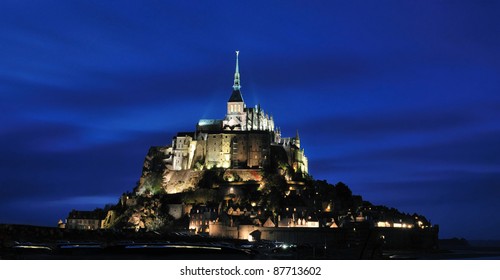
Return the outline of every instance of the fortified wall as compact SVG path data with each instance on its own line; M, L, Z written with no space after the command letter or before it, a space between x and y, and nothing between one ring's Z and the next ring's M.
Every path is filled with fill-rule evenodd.
M355 230L353 227L343 228L332 228L266 227L251 225L227 226L217 223L213 223L209 225L210 237L219 237L248 240L250 235L258 231L262 240L277 241L291 244L306 245L316 247L346 248L345 247L381 246L385 249L406 249L421 250L436 249L438 246L437 242L438 238L438 228L435 227L422 229L416 228L411 229L383 228L370 227L362 224L358 224Z

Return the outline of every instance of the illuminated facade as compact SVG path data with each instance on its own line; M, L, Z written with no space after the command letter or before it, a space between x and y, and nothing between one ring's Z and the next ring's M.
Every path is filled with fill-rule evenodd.
M239 52L236 52L236 66L231 96L227 102L227 110L225 118L221 120L203 119L198 122L195 132L179 133L173 139L171 148L165 149L168 154L167 166L168 170L186 170L195 169L199 170L215 168L263 168L270 164L272 148L282 150L286 156L286 162L293 168L295 172L308 173L308 162L303 149L301 149L299 136L288 138L281 138L281 132L275 128L274 119L259 106L247 107L244 101L241 91L239 67Z
M69 214L67 220L66 227L67 229L88 230L96 230L102 228L102 222L104 218L105 213L97 210L93 211L82 211L72 210Z

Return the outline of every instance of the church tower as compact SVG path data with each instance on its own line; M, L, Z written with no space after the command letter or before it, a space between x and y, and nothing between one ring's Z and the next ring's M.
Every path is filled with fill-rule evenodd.
M227 114L225 119L223 122L223 126L224 130L246 130L246 121L245 104L241 92L240 78L239 67L239 51L236 51L236 66L235 70L233 88L232 93L227 103Z

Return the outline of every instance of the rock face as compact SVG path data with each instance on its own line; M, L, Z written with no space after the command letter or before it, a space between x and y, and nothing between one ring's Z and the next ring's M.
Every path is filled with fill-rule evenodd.
M140 196L147 195L152 195L160 193L174 194L183 192L194 189L200 184L206 174L207 170L198 170L194 169L188 170L170 170L167 166L167 162L170 160L167 154L167 147L151 147L148 152L145 158L141 177L135 190L135 193ZM263 174L261 169L224 169L219 176L226 182L260 182L263 178Z
M171 194L179 193L196 187L202 178L205 171L189 170L179 170L177 171L165 169L163 175L162 186L166 193Z
M141 177L134 191L138 196L161 193L166 193L171 194L183 192L197 186L205 171L195 170L169 170L167 167L167 162L169 158L166 153L167 147L151 147L148 152L145 158Z
M166 147L151 147L148 152L145 158L142 171L141 177L134 191L138 195L150 194L154 194L160 192L163 188L163 182L162 175L166 167L165 161L167 160Z
M226 169L223 176L224 180L231 182L231 181L240 182L256 181L257 182L262 181L263 177L263 173L262 170L258 169Z

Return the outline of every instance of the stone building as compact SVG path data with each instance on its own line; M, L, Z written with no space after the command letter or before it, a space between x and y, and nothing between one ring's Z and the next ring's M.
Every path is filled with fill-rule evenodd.
M218 214L217 210L218 206L216 205L197 205L192 207L189 214L190 221L189 224L189 229L197 233L209 233L209 225L217 220Z
M165 149L167 168L171 170L181 170L221 168L262 168L270 165L271 153L271 146L275 146L283 151L286 156L287 163L293 168L295 172L308 173L308 162L300 143L298 131L296 137L281 138L281 131L276 129L273 117L268 114L258 105L254 107L246 107L241 91L239 67L239 52L236 52L236 67L234 78L233 90L227 103L227 110L225 118L221 120L202 119L198 122L195 132L185 132L179 133L173 139L171 147Z
M105 218L105 214L102 210L86 211L82 211L72 210L69 214L67 220L66 227L67 229L90 230L96 230L102 228L102 222Z

